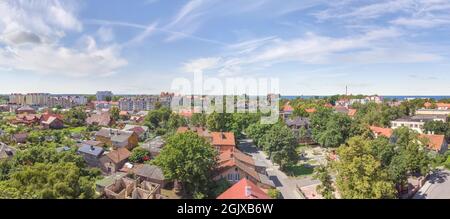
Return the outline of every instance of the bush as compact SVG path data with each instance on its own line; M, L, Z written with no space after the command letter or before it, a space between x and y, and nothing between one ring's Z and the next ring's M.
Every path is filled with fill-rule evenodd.
M269 197L271 197L273 199L281 199L282 197L282 195L280 191L276 189L269 189L268 192Z
M144 162L149 160L150 158L150 153L144 149L138 147L138 148L133 149L132 152L131 156L129 158L130 161L134 163L144 163Z

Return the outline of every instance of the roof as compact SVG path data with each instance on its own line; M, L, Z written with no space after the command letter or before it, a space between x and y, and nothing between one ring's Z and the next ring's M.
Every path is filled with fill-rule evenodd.
M63 118L63 116L59 114L57 114L46 112L47 113L43 113L41 116L42 121L46 121L51 117L55 117L62 120Z
M225 151L221 152L219 156L218 167L218 171L221 172L228 169L228 168L237 167L259 181L260 180L259 175L256 171L255 168L255 163L252 157L243 153L236 149L232 151Z
M102 128L94 134L97 136L99 136L112 139L111 140L111 141L118 142L123 142L128 141L128 139L132 136L134 132L132 131L125 131L116 129L108 128Z
M115 163L119 163L127 159L131 156L131 154L129 150L125 148L120 148L116 150L114 150L104 155L106 156L112 161Z
M151 152L159 152L165 145L165 140L160 136L158 136L153 139L141 145L142 148Z
M217 199L271 199L264 191L252 182L251 181L244 178L220 195L219 195Z
M131 125L127 124L122 130L127 131L132 131L139 135L140 135L148 131L149 128L147 126Z
M50 117L46 120L45 120L41 123L46 124L48 124L49 125L56 121L59 121L57 120L61 121L62 120L56 117L50 116L52 117Z
M391 137L393 133L393 129L389 128L385 128L373 126L370 126L370 130L378 135L384 136L388 138L390 138Z
M177 133L185 133L189 131L195 132L196 133L200 136L203 137L207 137L207 138L211 137L211 135L207 129L203 127L199 126L200 127L180 127L177 129Z
M437 103L437 105L436 103L437 107L442 108L450 108L450 103Z
M28 106L23 106L17 109L19 111L35 111L32 107Z
M290 112L294 111L294 109L290 104L290 102L288 102L282 107L282 111L286 112Z
M308 113L313 113L317 112L316 108L309 108L304 110Z
M78 153L79 152L96 156L100 156L104 151L102 147L93 146L85 144L78 149Z
M296 117L292 119L287 119L285 123L289 126L294 126L292 125L299 126L305 126L310 124L310 122L309 118L303 117Z
M161 180L165 180L165 177L161 168L157 166L148 164L145 164L138 167L136 167L136 169L134 172L136 175L147 178L152 179Z
M425 134L421 134L420 137L423 138L428 139L428 141L429 141L427 146L431 149L436 151L440 151L443 144L446 142L445 137L444 135L435 135Z
M28 133L16 133L18 134L14 134L13 137L15 139L26 139L28 137Z
M232 146L236 146L234 133L230 132L211 132L212 141L212 145L221 145Z
M112 185L115 181L120 179L126 176L126 173L121 172L117 172L113 175L107 176L105 178L96 181L96 185L100 186L105 187Z
M346 114L351 117L352 117L356 115L357 111L356 109L349 109L348 113Z
M108 113L102 113L100 114L94 114L87 118L86 121L87 124L93 124L95 123L101 126L109 126L110 123L112 119L110 114Z

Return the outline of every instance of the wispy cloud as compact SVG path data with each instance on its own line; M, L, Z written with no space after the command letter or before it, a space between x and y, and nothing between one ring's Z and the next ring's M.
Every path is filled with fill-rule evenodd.
M81 40L83 41L82 46L76 48L64 45L61 41L68 33L75 32L79 33L83 30L83 26L76 14L76 6L72 1L44 0L40 1L12 0L5 0L0 3L0 67L31 71L43 74L63 74L72 76L101 75L107 75L112 73L121 67L127 64L126 60L120 57L120 51L117 46L113 43L106 47L98 47L96 40L92 37L85 34Z

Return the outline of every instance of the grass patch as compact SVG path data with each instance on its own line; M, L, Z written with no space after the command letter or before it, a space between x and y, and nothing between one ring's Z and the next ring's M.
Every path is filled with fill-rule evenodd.
M292 177L298 177L307 176L313 174L314 168L304 164L298 164L293 166L288 167L287 166L285 170L286 174Z
M82 127L84 126L80 127L68 128L68 130L72 133L80 133L84 131L86 131L87 127Z

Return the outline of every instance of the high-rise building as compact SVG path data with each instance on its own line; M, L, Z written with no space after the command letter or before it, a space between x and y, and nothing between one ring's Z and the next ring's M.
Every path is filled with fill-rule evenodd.
M96 96L97 101L108 101L112 100L113 94L111 91L97 91Z

